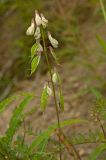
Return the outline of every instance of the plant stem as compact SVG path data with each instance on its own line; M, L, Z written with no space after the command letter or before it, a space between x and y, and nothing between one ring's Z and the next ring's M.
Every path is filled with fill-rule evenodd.
M45 38L43 29L41 27L42 34L43 44L45 57L46 59L46 61L48 68L50 76L52 86L54 99L55 105L56 114L57 118L58 125L59 135L59 139L60 153L60 160L62 160L61 149L60 135L61 134L60 121L58 107L56 95L54 81L53 83L52 77L51 64L50 66L49 60L47 55L47 51L45 42Z
M75 160L77 157L77 160L81 160L81 158L78 152L71 141L70 142L68 141L66 136L65 136L63 132L61 132L61 134L60 139L62 143L63 143L67 150L71 157L72 156L73 156ZM55 133L58 135L58 132Z
M24 134L23 135L22 146L24 145L26 134L26 129L25 120L23 118L23 124Z
M103 133L105 140L106 138L106 134L102 123L99 117L97 117L97 119L100 125L100 127Z
M100 0L100 3L103 14L105 21L106 23L106 13L105 8L103 2L103 0Z

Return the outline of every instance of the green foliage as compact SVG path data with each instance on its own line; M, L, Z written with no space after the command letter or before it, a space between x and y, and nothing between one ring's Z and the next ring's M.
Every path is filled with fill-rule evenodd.
M100 145L93 150L89 158L89 160L97 160L97 158L98 158L100 154L102 154L103 151L106 150L106 144L102 144Z
M22 119L22 115L23 111L25 108L26 106L27 108L28 103L31 101L32 97L33 96L28 96L20 103L19 107L17 107L13 113L13 115L10 121L9 126L9 127L6 132L6 136L5 140L8 146L8 144L11 144L13 137L15 134L15 133L20 125L20 123Z
M18 95L9 96L11 97L5 99L0 102L0 113L4 111L5 111L5 110L8 106L9 105L15 100L20 97L23 96L21 97L32 96L34 97L34 94L26 93L22 93Z
M48 86L44 87L42 92L41 99L41 109L44 111L46 109L48 101L48 98L49 96L47 92L47 87Z
M15 150L14 150L9 146L6 144L4 140L0 139L0 159L3 160L9 159L13 160L17 160L16 159L15 153L16 154Z
M29 94L25 94L24 99L17 108L13 111L12 117L9 123L9 126L6 132L0 139L0 159L3 160L7 159L10 160L56 160L55 151L50 151L48 146L50 137L53 135L57 134L56 131L60 132L62 128L68 126L81 123L88 123L87 121L79 119L72 119L59 122L50 126L49 126L47 130L42 132L36 136L35 130L34 132L30 126L27 130L24 124L24 135L20 135L18 132L20 127L23 127L22 122L26 117L34 112L34 109L25 114L24 110L28 105L34 96ZM90 156L90 160L96 160L103 151L106 150L106 141L103 130L103 125L101 120L106 118L106 100L98 90L94 88L91 88L92 93L96 97L96 101L93 107L93 114L94 118L98 121L98 125L101 130L94 132L91 130L86 134L78 134L70 137L69 144L72 143L72 145L79 145L88 143L92 143L99 144L93 151ZM64 110L64 98L62 90L62 84L61 79L57 71L57 79L58 83L53 82L52 77L53 77L52 72L52 65L50 62L50 57L48 54L48 48L50 49L50 52L54 61L53 62L54 64L58 64L58 59L53 49L48 47L48 42L48 40L44 38L48 36L42 36L41 33L39 40L32 46L31 51L31 75L35 72L41 59L41 55L45 56L48 66L51 80L48 80L48 84L52 85L55 104L57 103L57 117L59 120L58 102L63 112ZM63 41L63 46L67 46L67 49L63 49L59 51L60 55L69 57L70 54L72 58L79 50L75 48L79 42L79 30L77 26L77 22L76 17L72 18L71 24L70 21L69 16L67 20L67 15L65 15L66 20L60 14L60 17L53 21L53 26L49 26L55 31L58 30L60 37L60 41ZM25 21L28 17L27 16L34 8L34 0L30 1L27 3L23 1L18 0L15 7L19 9L22 13L21 15ZM42 90L41 101L41 109L44 111L47 107L49 95L47 86ZM12 96L4 100L0 104L0 112L3 112L15 99L19 98L19 94L18 96ZM101 37L97 36L98 41L103 48L106 53L106 43ZM26 140L26 135L28 136L30 135L35 137L30 144ZM100 0L103 14L106 21L106 15L103 3L104 1ZM42 39L43 41L43 54L38 51L40 42L42 46ZM85 63L88 67L95 70L97 67L89 63ZM25 46L20 41L16 43L26 50L26 45ZM21 55L26 62L28 56ZM31 45L33 40L24 43L26 44ZM56 39L52 38L52 43L56 43ZM71 30L74 32L70 34L70 24L72 25ZM37 0L35 5L39 6L39 2ZM21 25L26 28L26 24ZM75 13L78 16L79 11ZM31 6L31 10L27 8ZM66 31L66 29L66 23L68 27ZM82 92L77 95L80 96ZM44 28L43 32L46 33ZM26 13L24 17L23 13ZM50 2L49 6L52 3ZM64 31L65 28L66 34ZM43 5L43 1L41 1ZM64 9L62 12L64 13ZM70 15L70 11L68 14ZM58 97L57 99L57 95L59 95ZM68 35L67 33L68 30ZM29 49L28 52L29 54ZM47 54L46 52L47 49Z
M96 98L96 99L100 99L104 97L102 95L95 87L94 89L92 86L91 91Z
M20 104L14 111L11 119L9 125L9 127L6 132L5 135L0 138L0 156L1 160L5 160L5 157L9 158L7 159L15 160L19 159L20 160L29 160L30 158L33 160L39 160L42 158L50 160L55 160L55 156L48 152L47 154L45 151L45 147L46 149L47 145L49 142L48 140L52 134L54 134L56 129L58 129L58 124L55 124L49 127L46 131L41 133L41 134L36 137L29 146L24 141L24 137L22 136L17 136L17 137L16 141L13 137L16 135L16 131L18 131L19 127L22 126L22 121L25 117L23 113L24 109L28 106L28 104L32 99L34 97L33 94L31 94L23 93L24 97L25 97ZM88 121L77 119L73 119L69 120L66 120L60 123L61 128L66 126L75 124L80 123L85 123ZM8 103L2 103L5 105L9 105L10 102L15 98L19 96L19 95L17 96L12 96L10 99L11 101L8 100ZM36 148L38 152L34 153L34 151ZM7 102L7 99L2 102ZM27 134L27 131L25 131L25 134Z
M99 91L95 88L91 88L92 93L93 93L96 98L96 101L93 107L92 108L92 113L94 117L97 116L101 117L100 118L105 120L106 118L106 100L105 99Z
M55 125L50 126L47 131L46 131L42 133L40 133L42 134L38 136L32 143L29 148L30 152L31 152L43 142L41 141L45 141L44 140L49 138L55 131L57 128L58 130L58 124L53 124ZM87 121L79 119L72 119L70 120L66 120L60 123L61 128L63 128L63 127L75 124L80 123L87 123Z
M8 98L7 98L0 102L0 112L3 112L9 104L15 100L15 99L19 97L20 96L12 96Z
M85 133L79 133L73 134L70 138L72 143L76 145L85 144L91 144L89 143L93 144L100 143L104 143L102 144L106 143L106 141L102 132L98 130L95 131L95 132L91 130L88 130L90 131L84 134Z
M37 49L39 48L39 44L37 43L36 43L32 46L31 51L31 74L34 73L38 66L40 61L41 55L37 53Z
M106 53L106 41L98 35L96 37L99 43L102 47L104 51L105 55Z
M38 43L35 43L31 48L31 61L36 54L38 47Z
M25 157L21 159L25 160L24 159L28 160L26 159L28 159L27 152L28 154L28 147L26 145L22 145L23 138L21 141L21 146L20 143L16 143L19 145L13 146L12 145L13 141L14 143L13 137L15 136L16 132L19 128L21 126L21 122L23 118L23 110L27 107L28 103L32 100L33 96L34 95L27 94L23 94L25 98L24 99L17 108L16 107L11 118L9 125L9 127L6 132L5 135L0 138L0 154L1 160L9 159L13 160L17 160L17 158L18 158ZM9 103L18 97L19 97L19 95L17 96L10 96L12 97L5 99L7 100L3 100L3 104L1 101L2 111L3 111ZM4 108L3 106L4 103ZM20 156L21 153L21 157Z
M34 73L38 66L40 61L41 56L39 55L37 56L36 56L32 59L31 66L31 74Z

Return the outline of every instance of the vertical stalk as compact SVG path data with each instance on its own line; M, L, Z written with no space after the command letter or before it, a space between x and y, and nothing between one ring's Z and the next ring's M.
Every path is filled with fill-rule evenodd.
M99 117L97 117L97 119L99 123L101 129L103 133L105 140L106 138L106 134L102 123Z
M106 13L105 8L103 2L103 0L100 0L100 3L103 14L105 21L106 23Z
M60 160L62 160L61 149L61 143L60 138L61 130L60 125L60 121L58 109L58 105L56 95L54 81L53 83L52 77L51 64L50 66L49 60L47 55L47 51L45 42L45 38L43 28L41 28L42 36L43 41L44 53L46 60L46 61L48 68L50 76L52 86L54 99L55 105L56 114L57 118L58 125L59 135L59 140L60 154Z
M25 120L23 118L23 127L24 131L23 135L22 146L24 145L26 134L26 129Z
M75 159L80 160L81 160L81 158L78 152L71 141L69 142L67 138L61 130L61 137L60 135L61 141L61 143L63 143L67 150L71 157L72 155L75 160L77 160ZM58 137L58 132L56 132L56 133Z

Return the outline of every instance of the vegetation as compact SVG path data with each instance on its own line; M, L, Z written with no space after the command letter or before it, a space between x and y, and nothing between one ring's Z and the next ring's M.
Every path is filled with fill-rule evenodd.
M35 9L35 6L33 6L33 0L27 4L19 0L14 3L10 0L6 1L0 1L1 14L5 13L9 6L13 6L13 10L18 8L21 13L16 13L18 18L19 17L23 18L26 22L25 26L19 29L22 34L23 28L27 28L28 24L27 20L31 19L31 23L26 32L27 37L20 37L23 39L20 41L16 40L14 45L18 45L26 51L29 52L29 45L32 45L30 57L28 53L28 55L18 57L18 61L19 72L15 70L17 74L18 80L22 80L26 72L31 76L29 77L34 77L35 72L40 71L40 65L41 67L41 72L46 74L45 79L43 82L43 87L41 95L37 93L31 92L22 92L18 94L10 96L4 99L5 95L1 96L2 101L0 103L0 113L5 113L9 106L10 106L16 102L16 106L12 112L11 118L4 134L0 136L0 160L64 160L69 159L80 160L84 159L91 160L105 160L106 148L106 133L105 129L106 111L105 88L106 84L103 77L97 73L97 66L101 65L105 65L106 53L106 43L104 39L96 33L96 40L100 46L101 54L96 55L96 59L93 64L85 59L74 59L76 53L80 51L80 47L78 43L82 44L81 38L79 33L79 29L77 25L78 21L77 17L80 12L77 2L74 7L74 14L72 17L72 32L73 33L69 34L70 26L70 20L68 14L65 14L65 10L66 10L68 6L64 9L61 2L57 1L58 8L61 16L51 23L51 13L49 19L49 20L45 18L44 14ZM87 88L80 90L80 92L75 94L77 98L81 96L86 93L90 92L94 97L94 101L92 106L88 111L90 110L90 118L86 117L78 118L68 118L64 116L64 119L61 120L61 114L65 112L65 108L66 102L64 96L64 92L63 87L68 84L64 83L64 86L60 75L59 68L65 67L60 63L64 64L59 59L64 56L64 60L72 59L73 66L78 65L78 63L83 67L87 68L91 73L95 73L95 76L88 77L86 78ZM55 109L56 122L51 124L49 121L49 127L38 133L31 126L26 123L28 118L31 118L31 114L35 114L35 106L31 108L30 106L34 99L39 99L40 96L40 112L45 115L49 106L50 108L53 102L53 112ZM66 133L65 128L74 126L78 125L87 127L87 131L83 131L79 128L77 134L72 127L71 135ZM99 16L104 18L101 22L106 21L105 3L101 0L97 3L99 3L100 9ZM51 5L51 2L36 1L36 4L39 9L43 11L43 6L47 7L45 4ZM88 154L89 147L85 150L88 156L84 157L82 152L81 154L80 145L86 147L89 143L90 147L90 153ZM29 61L29 74L26 69L21 72L22 66L20 68L19 65L20 64L23 64ZM11 73L4 76L4 72L1 77L1 83L6 84L2 81L7 78L12 79ZM89 55L89 51L84 44L83 47L83 51ZM30 7L34 12L33 16L29 15L30 11ZM68 34L63 31L66 25L68 26L67 29ZM96 84L92 86L92 78L95 82L96 79ZM60 35L59 42L53 35L57 37ZM96 3L96 1L91 1L88 3L92 4ZM71 56L67 54L71 49ZM28 45L24 47L24 41ZM59 47L60 43L62 43L61 49ZM8 79L6 83L11 83ZM90 123L93 127L89 128ZM4 87L3 85L2 89L3 91ZM69 96L69 93L66 95ZM76 44L78 47L76 48ZM100 83L98 86L98 82ZM36 105L38 105L36 101ZM27 7L23 6L26 5Z

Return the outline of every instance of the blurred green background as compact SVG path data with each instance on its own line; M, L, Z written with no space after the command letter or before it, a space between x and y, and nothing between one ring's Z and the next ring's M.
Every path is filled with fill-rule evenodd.
M106 51L102 48L98 42L98 40L101 36L105 41L106 37L106 25L102 13L99 2L98 0L0 0L0 32L1 30L0 39L0 101L6 97L11 93L16 91L16 85L26 79L31 81L34 77L29 78L30 60L30 49L33 43L34 43L34 39L26 36L26 30L30 24L30 21L33 16L35 8L44 14L49 21L49 29L52 33L58 40L60 45L56 52L57 55L61 64L68 63L73 65L70 65L70 70L76 67L79 68L80 65L87 70L88 75L89 76L85 78L88 83L89 80L91 84L95 85L105 92L106 82L105 83L106 55ZM46 73L46 69L45 62L43 62L37 72L40 72L41 75ZM77 71L73 74L77 75ZM106 6L106 2L104 1L105 6Z

